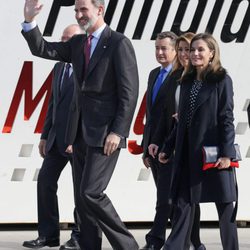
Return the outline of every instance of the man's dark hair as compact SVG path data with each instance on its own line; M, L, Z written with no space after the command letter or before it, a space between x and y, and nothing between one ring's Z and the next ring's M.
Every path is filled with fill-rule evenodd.
M155 39L160 39L160 40L162 39L169 38L171 41L172 46L175 46L176 39L179 37L173 32L169 31L165 31L157 34L157 38Z

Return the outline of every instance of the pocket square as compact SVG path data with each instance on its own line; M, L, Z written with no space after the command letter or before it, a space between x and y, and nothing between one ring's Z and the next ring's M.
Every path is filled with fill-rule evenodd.
M203 155L203 170L206 170L211 168L215 168L215 163L217 162L219 153L219 148L216 146L204 146L202 147ZM235 150L235 156L232 160L231 158L231 162L230 166L239 168L239 161L241 161L242 160L240 152L240 149L238 144L234 144Z

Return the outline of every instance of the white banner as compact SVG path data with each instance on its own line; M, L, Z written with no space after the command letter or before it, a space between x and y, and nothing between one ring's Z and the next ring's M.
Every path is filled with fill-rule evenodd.
M235 96L235 113L236 141L240 146L243 159L237 172L239 191L239 199L238 220L250 220L250 205L249 192L250 172L248 168L250 161L250 133L247 121L246 108L249 102L250 94L249 74L250 56L250 36L248 31L249 27L250 5L249 1L239 0L227 1L185 0L159 0L155 1L139 0L132 1L118 0L106 1L107 8L105 17L108 24L115 30L122 32L131 39L135 49L138 61L140 80L140 93L137 107L131 129L128 148L122 151L114 174L108 188L107 192L124 221L152 221L154 216L155 200L155 188L151 172L142 165L140 144L142 135L145 104L143 98L147 85L147 80L150 70L157 66L154 54L154 39L157 32L171 30L179 34L186 31L199 32L207 31L212 33L220 44L222 63L233 79ZM37 221L36 198L36 177L43 161L38 152L38 146L51 84L51 71L55 62L38 58L32 56L26 43L20 32L23 19L23 9L24 1L0 1L0 42L1 46L0 55L1 60L0 71L1 75L0 94L0 150L1 154L0 175L0 223L24 223ZM48 41L59 41L63 30L68 25L75 22L73 0L40 0L45 5L37 20L40 28ZM71 171L69 164L60 176L58 193L61 223L73 221L73 193ZM202 220L217 220L217 215L214 204L201 206Z

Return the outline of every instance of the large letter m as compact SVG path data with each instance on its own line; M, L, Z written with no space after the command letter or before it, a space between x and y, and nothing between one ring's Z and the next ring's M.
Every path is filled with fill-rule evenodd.
M47 109L50 95L51 91L52 71L49 75L46 80L43 84L34 98L33 97L33 62L24 62L23 66L13 97L8 113L2 132L5 133L11 133L12 129L16 116L21 100L23 93L24 95L24 120L29 120L34 111L45 94L45 99L35 128L34 133L41 133L46 116Z

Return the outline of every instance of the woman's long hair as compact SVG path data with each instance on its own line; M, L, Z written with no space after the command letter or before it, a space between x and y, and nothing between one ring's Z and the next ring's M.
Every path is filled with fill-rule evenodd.
M182 68L183 68L183 67L180 62L178 58L178 51L179 45L181 41L185 42L190 46L191 41L192 39L195 35L195 34L191 32L187 32L180 36L176 39L175 49L177 54L176 59L174 63L172 71L173 71L173 72Z
M200 76L202 81L206 81L208 78L213 77L214 73L215 75L226 72L224 71L226 70L222 67L220 59L220 52L218 44L214 37L210 34L206 33L199 33L193 37L190 44L190 49L192 46L193 42L201 39L205 42L210 50L211 51L213 51L213 56L210 61L207 67L202 71L201 76ZM183 77L183 79L189 78L192 77L192 78L196 76L196 68L189 61L189 64L186 72Z

